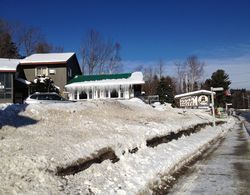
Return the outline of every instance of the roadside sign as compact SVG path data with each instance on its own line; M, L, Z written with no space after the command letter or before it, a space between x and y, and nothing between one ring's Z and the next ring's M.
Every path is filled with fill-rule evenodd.
M197 102L198 97L196 96L190 96L186 97L180 98L180 107L187 107L198 106L198 100Z
M223 87L219 87L215 88L211 87L211 91L223 91L224 90Z

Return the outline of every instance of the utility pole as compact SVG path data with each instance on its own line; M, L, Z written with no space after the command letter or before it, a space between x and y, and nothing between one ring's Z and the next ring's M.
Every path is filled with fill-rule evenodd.
M247 98L248 102L248 110L250 107L250 96L248 94Z
M186 93L188 93L189 92L188 87L189 83L188 82L188 76L186 72L185 76L186 88Z
M215 120L215 115L214 100L214 92L218 91L222 91L225 90L221 87L219 87L215 88L211 87L211 93L212 107L213 122L213 127L217 126L216 125Z
M247 97L244 96L244 93L242 99L243 97L243 106L244 104L243 108L245 108L245 98L247 101L247 107L249 110L250 106L250 95L247 95Z

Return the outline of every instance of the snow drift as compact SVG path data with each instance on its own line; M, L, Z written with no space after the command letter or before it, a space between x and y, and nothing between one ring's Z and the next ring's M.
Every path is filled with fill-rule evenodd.
M209 124L212 120L210 114L204 111L175 109L165 106L159 105L154 108L137 99L114 101L110 100L100 101L87 101L67 104L31 105L0 105L0 112L0 194L13 193L24 193L55 194L60 193L128 194L150 191L149 187L160 175L168 172L180 162L195 153L208 142L217 137L226 129L232 126L234 122L231 118L227 123L215 129L210 126L206 126L201 130L191 135L183 135L178 139L152 147L147 147L147 140L169 135L173 133L177 134L183 130L193 128L198 125Z

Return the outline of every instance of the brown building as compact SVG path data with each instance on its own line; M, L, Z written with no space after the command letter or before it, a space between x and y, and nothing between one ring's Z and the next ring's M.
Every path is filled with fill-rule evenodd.
M25 98L30 94L34 93L34 85L38 78L46 78L46 77L51 79L61 95L65 95L65 91L64 86L76 75L81 75L81 70L75 53L44 53L42 54L34 54L29 56L24 59L20 60L16 59L8 59L0 58L0 103L9 102L22 103Z
M81 70L77 59L75 53L45 53L41 54L34 54L25 58L25 59L21 60L17 68L18 75L17 77L26 80L22 83L27 85L26 86L16 87L16 102L20 102L20 97L22 100L28 96L29 94L34 92L32 89L32 85L38 77L48 77L52 79L56 87L58 88L61 95L64 95L64 87L68 82L70 80L76 75L81 74Z

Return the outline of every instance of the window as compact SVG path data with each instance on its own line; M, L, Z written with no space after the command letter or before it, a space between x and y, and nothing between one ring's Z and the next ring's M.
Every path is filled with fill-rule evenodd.
M37 67L35 70L35 76L48 76L48 67Z
M48 100L49 99L48 95L47 95L43 94L45 95L40 95L38 96L38 100Z
M32 99L37 99L37 95L33 95L29 97Z
M72 69L70 67L68 70L68 77L72 77Z
M77 100L77 99L78 94L76 90L74 93L74 99Z
M79 95L79 99L87 99L87 95L85 91L82 91Z
M97 89L97 98L100 98L100 91L101 90Z
M49 100L62 100L62 99L59 95L53 94L54 95L49 95Z
M94 98L92 96L92 89L90 89L89 92L89 99L90 99Z
M12 73L0 73L0 99L8 99L12 98L13 94L12 95L13 84L13 80L12 82L13 77Z
M55 75L56 74L56 70L54 69L49 69L49 74L51 75Z
M123 98L124 96L124 88L123 90L122 86L120 86L120 97Z
M113 89L111 93L111 98L118 98L118 93L116 89Z
M109 90L106 89L105 92L105 97L107 97L108 99L109 95Z

